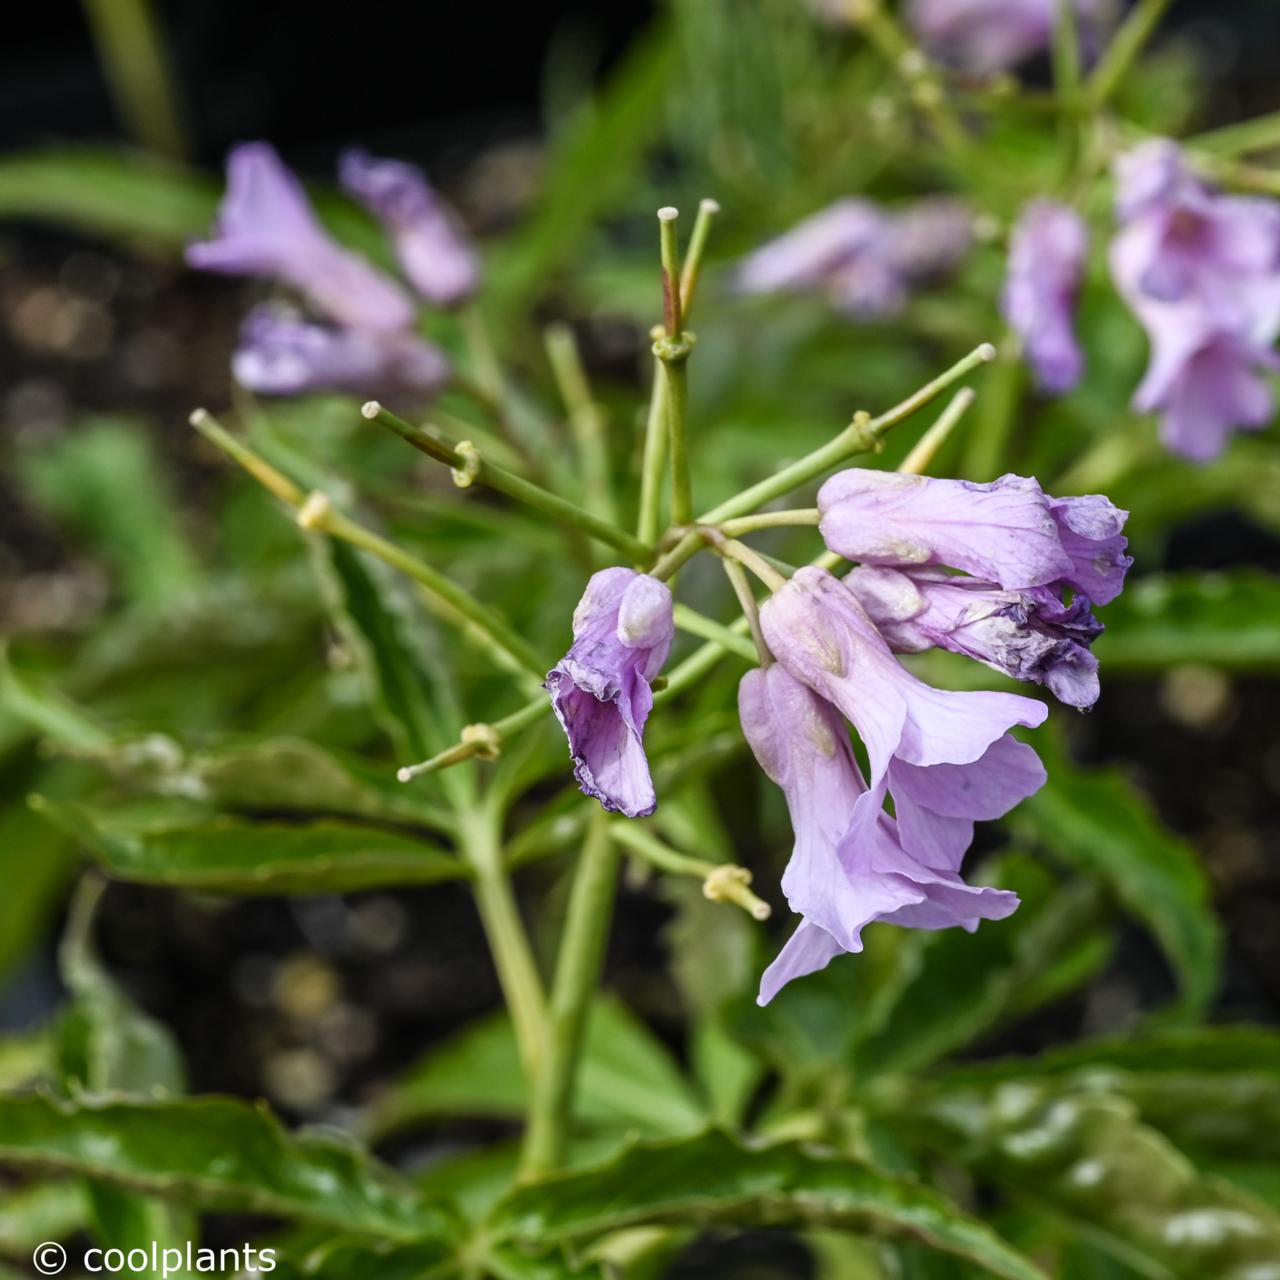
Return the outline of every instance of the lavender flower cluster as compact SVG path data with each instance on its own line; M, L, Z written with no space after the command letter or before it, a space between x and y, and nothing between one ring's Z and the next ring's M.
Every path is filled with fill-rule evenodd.
M1088 708L1098 697L1097 663L1089 647L1102 629L1091 608L1117 596L1130 563L1122 530L1126 515L1101 496L1054 499L1033 480L1011 475L986 484L850 468L829 479L819 492L820 530L829 549L859 564L844 580L816 566L802 568L761 606L759 621L773 661L743 677L738 698L743 731L762 769L785 792L796 843L781 885L801 924L762 978L759 1000L766 1003L789 981L822 968L837 954L862 950L861 931L873 919L921 929L975 928L981 919L1000 919L1017 908L1016 894L965 884L959 873L977 821L1000 817L1043 784L1045 773L1033 749L1011 736L1014 726L1036 727L1048 714L1044 703L1004 692L945 692L919 681L894 655L937 647L970 656L1015 679L1043 684L1069 705ZM665 583L631 569L611 568L593 576L573 618L574 643L545 683L568 740L578 786L609 809L633 818L651 814L657 801L642 741L653 689L673 638L672 601ZM865 777L852 750L850 723L866 747L870 769Z
M416 333L417 308L407 289L363 258L338 244L321 225L302 187L269 144L253 143L236 147L227 160L227 189L212 239L188 246L188 264L210 272L266 278L288 287L307 303L311 316L273 301L256 308L245 318L232 368L238 383L263 394L292 395L319 389L386 398L421 399L439 390L450 374L445 353ZM376 159L358 150L343 155L339 168L342 186L381 222L406 279L421 300L446 308L467 299L480 282L477 255L417 168L399 161Z

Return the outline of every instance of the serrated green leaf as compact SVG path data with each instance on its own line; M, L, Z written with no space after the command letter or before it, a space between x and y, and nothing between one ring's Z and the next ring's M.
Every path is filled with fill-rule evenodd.
M1266 672L1280 671L1280 578L1259 571L1244 569L1221 573L1189 573L1149 576L1135 583L1105 610L1107 629L1094 646L1106 673L1158 671L1178 664L1191 663L1237 671Z
M1146 925L1160 943L1181 987L1181 998L1175 1011L1185 1016L1204 1010L1218 988L1222 944L1220 930L1211 910L1209 878L1193 848L1161 826L1147 801L1117 769L1079 769L1054 747L1052 736L1041 734L1036 741L1049 773L1045 787L1017 808L1008 821L1025 839L1033 840L1064 861L1100 879L1132 915Z
M88 1100L69 1102L38 1096L0 1098L0 1164L57 1169L74 1172L207 1211L246 1212L326 1224L338 1230L399 1241L453 1240L454 1220L384 1166L339 1139L308 1133L289 1134L265 1108L226 1098L152 1101Z
M690 1139L634 1145L599 1167L519 1189L497 1207L489 1225L495 1235L546 1244L649 1223L693 1224L704 1227L733 1224L801 1227L828 1226L923 1240L1010 1280L1044 1280L1042 1272L989 1229L930 1188L886 1176L867 1166L788 1144L762 1148L747 1147L716 1131Z
M1012 1082L987 1090L917 1091L900 1119L940 1153L969 1167L980 1177L1003 1187L1009 1195L1064 1216L1080 1234L1143 1275L1178 1280L1254 1280L1280 1261L1280 1216L1236 1187L1204 1175L1159 1133L1139 1121L1133 1104L1118 1097L1029 1082Z
M643 1133L667 1135L692 1132L708 1123L706 1113L664 1046L619 1002L603 998L594 1005L587 1031L575 1112L589 1125L623 1126ZM369 1125L378 1136L432 1119L462 1115L524 1117L528 1097L510 1022L503 1013L473 1025L429 1055L401 1079L375 1105Z
M410 836L369 825L327 820L295 823L243 821L231 818L198 816L164 825L135 828L115 816L83 806L34 797L32 801L42 815L79 840L110 875L119 879L225 893L299 894L352 892L375 887L435 883L467 876L467 869L458 860Z

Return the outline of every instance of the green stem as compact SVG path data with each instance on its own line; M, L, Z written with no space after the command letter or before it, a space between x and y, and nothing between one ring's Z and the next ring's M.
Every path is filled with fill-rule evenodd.
M665 471L667 440L667 381L662 362L655 357L650 402L646 422L637 531L639 541L646 546L652 545L660 534L662 499L662 482Z
M961 389L911 450L898 468L899 473L922 475L928 468L937 453L976 398L972 389L967 387Z
M721 555L735 560L755 574L772 591L779 590L787 584L787 578L773 567L765 558L746 545L734 539L721 539L716 540L716 547Z
M363 416L388 428L421 452L456 471L466 471L471 480L496 490L633 557L642 558L648 554L648 544L592 512L537 485L485 458L475 449L463 452L428 429L408 423L372 400L362 407Z
M687 325L700 277L702 264L713 220L720 211L720 206L714 199L704 198L700 202L680 280L680 294L684 321Z
M1081 63L1076 0L1056 0L1052 55L1055 85L1061 104L1075 111L1081 80Z
M683 309L677 228L678 212L674 207L667 206L658 210L664 320L666 336L673 341L679 339L683 332Z
M461 815L460 850L474 872L472 883L480 916L514 1028L523 1071L532 1088L536 1088L546 1063L547 1017L546 996L502 856L499 817L489 805L481 805Z
M127 125L143 145L162 155L180 159L186 152L176 90L168 65L162 34L151 0L84 0L84 8L112 94Z
M1227 126L1197 135L1185 140L1184 145L1190 149L1207 151L1223 157L1235 156L1272 149L1280 145L1280 112L1275 112L1240 123Z
M750 583L741 564L733 559L722 557L721 562L737 598L751 633L760 665L767 666L773 662L773 656L763 635L759 619L758 605Z
M545 329L544 340L549 362L568 415L568 422L577 448L587 510L609 524L617 526L617 514L613 497L603 418L600 406L593 398L574 333L567 324L555 324Z
M757 654L751 644L725 626L695 611L683 603L677 602L674 606L674 623L680 630L707 640L713 640L726 651L732 652L752 662L757 661Z
M820 522L821 514L817 508L800 508L780 511L759 513L722 522L719 526L719 532L728 537L738 537L745 534L771 528L817 526Z
M397 778L403 782L448 768L453 765L477 756L492 759L500 754L502 745L509 739L540 720L550 709L550 700L543 694L511 714L495 722L465 726L461 740L421 763L403 767L397 770Z
M1089 79L1086 88L1086 96L1090 108L1095 111L1104 106L1121 84L1169 6L1170 0L1139 0L1114 36Z
M666 386L667 417L672 489L671 516L673 524L684 525L692 519L693 511L691 481L687 445L687 348L676 347L672 355L660 354Z
M963 471L968 479L982 481L993 479L1003 471L1006 455L1025 382L1025 372L1018 343L1010 336L1001 343L999 356L987 393L983 399L978 419L968 441Z
M569 1133L574 1088L592 1002L603 965L618 875L618 853L610 837L608 816L600 809L589 824L574 878L550 998L545 1064L534 1080L533 1096L522 1156L522 1176L532 1179L556 1170L563 1164Z

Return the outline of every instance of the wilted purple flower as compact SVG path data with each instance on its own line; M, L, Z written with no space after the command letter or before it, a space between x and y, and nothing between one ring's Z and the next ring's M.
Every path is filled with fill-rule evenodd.
M479 263L473 247L417 167L401 161L375 158L360 150L349 150L340 157L339 174L342 185L385 224L407 279L425 299L439 306L453 306L474 292L479 282Z
M350 326L386 331L409 328L415 318L412 305L402 289L360 257L340 247L320 225L299 182L266 142L237 146L227 158L228 183L212 240L190 244L185 255L190 266L214 272L274 278L297 289L331 319Z
M924 48L939 60L977 74L989 74L1011 67L1049 46L1053 35L1056 0L910 0L906 16ZM1077 0L1077 13L1086 50L1096 42L1100 24L1112 7L1108 0Z
M653 812L656 800L642 738L652 701L650 683L664 664L674 635L671 594L665 582L620 566L593 574L573 616L573 645L544 681L555 712L567 736L577 782L584 793L598 798L605 808L634 818Z
M262 394L293 395L321 389L394 400L402 396L413 400L429 396L439 390L449 376L449 365L441 350L410 332L390 333L322 325L277 308L266 306L254 309L244 321L232 363L233 374L240 384Z
M892 212L864 199L845 198L818 212L749 255L738 267L736 286L746 293L822 291L836 308L853 319L890 315L901 307L914 287L951 269L965 255L971 243L972 215L959 201L942 198L923 200L900 212Z
M1001 919L1019 905L1015 893L967 885L957 874L968 838L958 851L950 841L945 858L931 860L906 851L895 821L883 812L855 830L854 814L869 794L852 751L847 729L834 708L779 664L747 673L740 685L739 706L744 735L765 772L784 791L795 835L794 851L782 879L783 892L803 921L762 977L758 1002L766 1005L788 981L822 969L836 954L862 950L861 930L873 920L926 929L960 926L972 931L980 919ZM946 809L967 807L953 802L954 779L944 779L927 790ZM917 843L937 846L927 835ZM910 777L903 785L908 790L917 781Z
M1008 590L1044 586L1081 592L1096 604L1106 604L1120 592L1131 558L1124 554L1126 541L1121 532L1127 514L1099 495L1058 499L1045 494L1035 479L1009 475L984 483L851 468L833 475L819 490L820 530L828 548L849 559L889 567L950 566Z
M812 566L801 569L760 608L763 634L776 658L789 673L836 707L853 723L866 746L870 763L869 791L856 802L848 833L854 843L869 839L887 789L894 795L898 821L906 851L929 860L939 851L912 845L912 832L928 829L923 821L912 828L909 812L913 804L927 804L930 770L945 765L963 774L964 787L976 807L968 818L985 816L998 795L1008 808L1030 792L1021 788L1027 778L1008 769L1003 747L996 747L1014 725L1033 727L1043 722L1048 709L1038 701L1007 693L941 691L926 685L901 666L854 593L831 574ZM909 791L899 788L903 765L914 767ZM1025 749L1013 742L1015 754Z
M1260 428L1273 416L1273 397L1261 375L1278 364L1273 345L1280 330L1280 203L1266 198L1224 196L1215 192L1189 171L1177 146L1166 140L1154 140L1117 159L1117 210L1123 224L1111 246L1111 268L1119 290L1147 331L1151 349L1150 365L1132 400L1136 410L1162 412L1161 435L1170 449L1194 460L1208 460L1220 453L1234 428Z
M935 646L976 659L1014 678L1043 684L1065 704L1081 708L1091 706L1099 696L1098 662L1089 649L1104 628L1092 614L1089 598L1079 594L1067 605L1053 589L1043 586L1013 591L964 575L950 575L935 569L905 570L862 565L844 578L894 653L919 653Z
M1088 234L1084 220L1070 207L1048 200L1034 200L1024 208L1012 235L1007 275L1002 300L1004 316L1021 340L1028 360L1042 389L1056 395L1074 387L1083 372L1083 355L1074 331L1074 311L1087 256Z

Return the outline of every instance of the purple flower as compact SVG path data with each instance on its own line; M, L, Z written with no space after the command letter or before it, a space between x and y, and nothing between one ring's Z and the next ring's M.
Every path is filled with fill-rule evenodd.
M935 647L966 655L1012 677L1044 685L1065 704L1081 708L1091 706L1099 697L1098 661L1088 649L1104 628L1092 614L1089 598L1078 594L1068 606L1049 586L1007 592L989 582L930 569L905 571L863 565L844 578L894 653L917 653Z
M440 306L452 306L466 299L478 287L480 270L476 252L417 167L401 161L375 158L360 150L349 150L340 157L339 172L342 185L386 225L406 277L425 300Z
M1045 586L1081 592L1097 604L1106 604L1120 592L1131 558L1124 554L1126 541L1121 532L1127 514L1099 495L1058 499L1045 494L1035 479L1008 475L991 482L980 483L853 468L837 473L824 484L818 494L822 536L830 549L851 560L891 567L950 566L1008 590Z
M951 65L978 74L989 74L1009 68L1049 46L1054 28L1056 0L911 0L906 11L908 20L927 52ZM1100 26L1112 6L1105 0L1077 0L1077 10L1086 51L1096 44Z
M1133 398L1136 410L1162 412L1161 437L1173 451L1199 462L1221 453L1234 428L1256 429L1266 424L1273 414L1273 397L1261 375L1278 365L1273 345L1280 330L1280 202L1263 198L1228 197L1215 192L1189 171L1176 144L1156 139L1117 159L1117 209L1122 225L1110 248L1111 269L1119 290L1148 333L1151 351L1149 367Z
M890 212L865 199L844 198L807 219L748 256L738 267L736 286L745 293L801 292L822 291L837 310L856 320L893 314L905 303L912 289L956 266L971 244L972 215L961 202L943 198L926 199L898 213Z
M880 811L869 825L856 826L853 816L869 794L853 754L847 729L834 708L782 666L776 665L747 673L740 685L739 706L744 735L765 772L784 791L795 835L794 850L781 882L791 908L803 917L800 925L762 977L758 1002L766 1005L788 981L822 969L836 954L862 950L861 930L873 919L926 930L957 926L973 931L980 919L1001 919L1019 905L1014 893L967 885L957 874L967 841L957 851L952 840L944 857L931 860L906 851L896 821ZM952 794L963 789L963 780L946 777L922 785L928 801L945 809L973 810L968 797ZM917 845L936 847L938 842L917 834ZM902 785L905 794L918 780L910 776Z
M1081 217L1067 206L1047 200L1035 200L1024 208L1012 237L1007 276L1002 299L1004 316L1022 341L1028 359L1043 390L1057 395L1073 388L1083 372L1083 356L1073 328L1074 309L1087 257L1088 231Z
M186 257L191 266L212 272L273 278L296 288L329 317L345 325L378 330L407 329L414 321L413 307L403 290L361 258L340 247L320 225L299 182L267 143L251 143L234 148L227 161L228 187L219 211L214 238L188 246Z
M267 306L254 309L244 321L232 363L233 374L240 384L262 394L293 395L322 389L390 400L426 398L439 390L449 375L449 364L440 349L410 333L374 332L366 329L340 328L315 323L278 308Z
M760 608L763 635L781 666L825 700L834 704L855 727L867 748L870 767L869 790L855 802L847 837L856 844L870 839L887 790L892 793L904 849L936 866L936 858L959 856L952 842L964 821L991 815L993 806L1004 812L1043 782L1042 770L1010 770L1007 755L1035 754L1015 741L999 746L1013 725L1035 727L1048 715L1044 704L1017 695L991 692L955 692L933 689L900 665L853 591L823 569L803 567ZM971 797L972 813L942 813L952 821L945 845L935 844L932 822L912 813L913 806L930 811L930 780L939 766L948 766L947 776L964 780L958 791Z
M650 683L665 662L674 634L671 593L662 581L620 566L594 573L573 615L573 645L545 680L553 708L567 736L577 782L584 793L598 798L605 808L634 818L652 813L656 800L642 739L645 723L652 706Z

